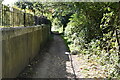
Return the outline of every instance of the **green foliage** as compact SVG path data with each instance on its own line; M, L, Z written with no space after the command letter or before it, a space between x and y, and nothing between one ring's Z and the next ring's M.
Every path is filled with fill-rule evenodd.
M71 52L76 53L87 55L90 60L94 60L101 65L105 66L107 70L107 75L108 73L109 77L118 77L119 75L119 70L118 66L120 59L119 59L120 57L118 48L119 44L117 40L118 38L116 32L117 29L119 29L119 15L118 17L119 12L118 9L119 3L103 2L95 2L97 3L91 2L87 3L81 2L67 2L61 3L63 2L55 3L35 3L37 2L33 3L34 4L24 3L25 6L27 4L28 8L32 7L31 9L36 13L34 14L40 15L41 13L49 17L52 21L52 25L56 32L57 31L62 32L62 26L63 28L62 22L64 22L65 21L61 21L63 16L65 16L70 13L73 13L71 17L72 18L69 18L70 21L67 25L64 32L64 36L65 40L67 40L68 45ZM52 10L51 11L51 12L48 11Z
M58 18L54 18L52 22L52 27L53 25L52 30L54 31L56 31L63 32L59 30L63 27L62 26L61 22Z
M91 58L89 59L94 60L100 64L104 66L106 66L107 71L109 75L109 77L118 77L119 75L119 67L118 69L119 56L118 44L116 35L115 30L120 27L118 27L118 14L117 9L118 3L74 3L74 9L76 9L77 10L75 14L74 13L70 19L70 21L67 26L65 30L65 37L67 38L68 44L69 42L71 43L67 45L70 47L71 52L77 51L78 52L85 55L89 55L88 58ZM116 4L117 6L114 5Z

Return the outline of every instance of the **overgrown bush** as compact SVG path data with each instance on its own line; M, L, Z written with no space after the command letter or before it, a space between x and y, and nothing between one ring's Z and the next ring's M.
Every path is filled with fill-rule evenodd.
M72 17L65 30L65 38L67 39L68 45L70 48L71 52L73 52L73 54L78 53L76 54L81 54L88 55L88 59L94 61L95 61L99 64L103 66L105 66L108 75L113 78L114 77L119 77L120 75L120 68L118 67L119 63L119 52L117 39L116 35L117 37L116 31L119 27L118 26L118 13L116 12L117 8L116 6L112 6L114 5L112 4L116 5L115 4L115 3L103 3L103 4L101 3L104 7L97 5L100 3L96 3L92 5L88 3L84 4L82 10L72 15ZM96 13L103 14L101 15L96 15ZM90 11L94 11L95 10L97 11L94 13ZM91 10L87 9L90 8L91 8ZM101 12L98 11L101 10ZM98 18L98 19L95 18L99 17ZM86 4L86 9L85 7ZM85 13L88 12L90 13ZM77 3L76 5L78 5ZM99 9L100 8L102 9Z

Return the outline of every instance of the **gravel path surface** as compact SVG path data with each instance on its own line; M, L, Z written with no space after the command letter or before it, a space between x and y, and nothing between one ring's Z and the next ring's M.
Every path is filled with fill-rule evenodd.
M62 38L58 35L54 35L54 38L49 45L48 47L47 45L47 49L44 49L40 54L35 57L35 58L25 69L19 76L21 78L74 78L74 75L73 70L71 64L69 55L65 54L66 50L67 52L66 47Z

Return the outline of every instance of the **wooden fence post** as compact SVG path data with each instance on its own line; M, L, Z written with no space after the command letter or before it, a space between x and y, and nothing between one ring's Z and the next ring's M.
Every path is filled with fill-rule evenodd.
M25 25L26 21L26 17L25 8L24 11L24 16L23 14L24 18L23 16L24 20L23 18L24 22L24 27L26 27L26 23Z

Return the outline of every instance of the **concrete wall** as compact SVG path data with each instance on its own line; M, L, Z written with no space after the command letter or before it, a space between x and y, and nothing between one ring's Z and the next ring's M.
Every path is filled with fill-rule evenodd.
M1 49L2 53L1 51L2 57L2 78L15 78L25 67L29 62L31 60L35 57L46 43L47 39L48 41L49 33L49 27L48 27L44 25L44 26L25 27L11 28L5 28L1 29L2 37L2 42L1 46L2 50Z
M2 31L0 31L0 80L2 77Z

